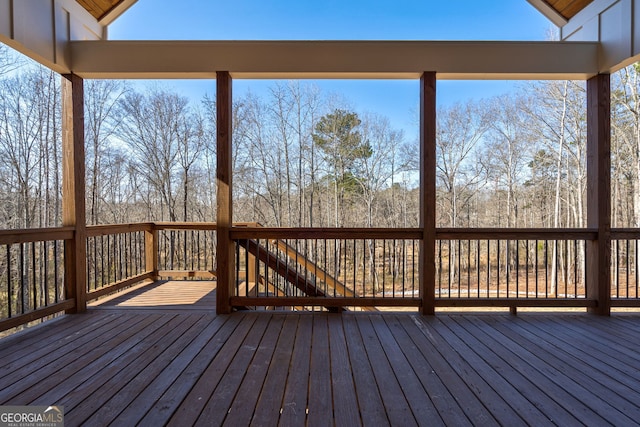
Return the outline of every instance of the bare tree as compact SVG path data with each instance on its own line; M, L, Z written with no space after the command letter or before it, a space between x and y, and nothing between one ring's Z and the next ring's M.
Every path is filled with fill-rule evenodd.
M469 200L468 196L461 200L461 195L465 195L470 189L475 188L482 178L482 170L478 168L478 162L471 161L477 154L476 150L489 126L487 111L485 107L478 104L469 103L467 104L457 104L451 107L440 109L438 113L437 134L437 175L442 189L445 209L442 214L448 217L447 225L451 227L458 226L461 203Z
M117 128L122 120L120 101L127 91L127 86L122 81L112 80L88 80L86 84L85 97L85 138L87 165L86 172L88 200L87 207L88 213L87 217L90 224L97 224L102 222L101 214L102 210L101 204L102 196L105 191L113 192L113 190L103 188L110 182L105 174L107 167L103 162L107 152L111 149Z
M186 134L185 121L189 114L188 99L177 94L164 90L154 89L145 94L134 92L127 93L120 102L124 115L117 135L129 148L133 165L138 175L143 178L152 190L158 203L157 208L149 212L151 218L178 221L178 198L179 190L174 183L184 181L184 177L179 175L184 172L185 164L181 165L181 148L188 139ZM184 160L187 164L191 161L188 153Z
M488 174L493 177L505 191L507 195L506 211L507 215L506 226L510 228L519 226L519 206L518 195L527 174L527 166L530 162L530 150L533 146L533 141L527 125L529 118L521 107L530 101L523 97L511 97L505 95L492 99L490 106L492 117L485 148L485 157L487 164Z
M51 225L50 221L59 219L59 144L59 127L60 109L57 79L54 73L41 67L34 67L14 76L0 80L0 156L3 160L0 166L3 170L0 180L7 193L12 195L12 201L6 212L6 226L16 228ZM52 216L44 215L44 206L49 206L54 212Z
M12 72L17 70L26 65L26 61L23 60L21 56L7 46L0 42L0 77L4 75Z

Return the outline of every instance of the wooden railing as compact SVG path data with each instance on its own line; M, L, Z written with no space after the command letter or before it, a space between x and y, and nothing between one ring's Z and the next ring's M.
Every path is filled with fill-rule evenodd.
M443 307L470 306L499 306L512 308L532 306L537 307L595 307L596 300L587 296L586 278L589 273L587 258L587 244L597 238L596 231L584 229L438 229L436 235L436 306Z
M90 301L147 279L154 280L162 278L202 278L211 280L215 278L215 235L216 227L215 223L175 223L160 222L150 223L125 224L87 227L87 259L88 270L87 297Z
M634 229L614 229L611 234L611 269L612 273L611 282L611 303L612 307L640 307L640 273L638 269L640 266L640 230Z
M216 223L154 223L153 229L156 242L158 258L154 269L157 270L156 276L160 277L181 278L189 278L216 279Z
M214 223L136 223L110 225L90 226L86 227L87 279L83 297L88 301L96 299L144 281L152 281L161 278L215 278L215 233L216 227ZM49 229L0 230L0 325L0 332L74 309L76 298L68 297L65 288L65 245L73 240L74 234L74 227Z
M87 300L93 300L140 282L147 279L156 279L154 264L153 243L155 238L154 223L138 223L136 224L127 224L92 226L87 227Z
M285 229L254 226L231 230L232 238L238 243L235 297L230 298L233 306L314 306L327 307L420 306L423 302L420 286L419 267L419 251L422 235L421 229ZM587 273L586 254L587 242L596 239L596 231L581 229L550 230L546 229L438 229L436 233L435 277L430 281L425 278L424 289L435 294L435 305L439 307L474 306L501 306L514 308L520 306L594 307L597 302L586 295L585 277Z
M419 307L424 301L423 288L435 295L435 306L504 306L595 307L599 301L588 292L587 279L592 272L587 248L598 238L597 231L586 229L437 229L435 237L435 277L425 277L421 286L419 255L423 234L421 229L305 228L265 228L253 223L235 224L228 234L236 246L234 269L235 283L229 302L237 307L280 306L301 308L320 307L331 309L394 306ZM217 232L215 223L138 223L86 227L87 268L86 299L91 300L143 281L170 278L215 279L217 268L216 246ZM74 227L48 229L0 231L0 331L74 309L76 298L65 287L65 246L74 239ZM640 229L616 229L611 231L611 307L640 307Z
M419 277L419 249L422 232L417 229L357 229L353 228L323 229L293 229L253 227L249 226L232 230L232 239L237 243L236 264L237 285L231 305L242 306L348 307L405 306L420 306Z
M64 284L64 244L72 239L74 232L73 228L67 228L43 229L6 230L0 231L0 301L0 331L13 328L72 309L75 305L75 300L66 294Z

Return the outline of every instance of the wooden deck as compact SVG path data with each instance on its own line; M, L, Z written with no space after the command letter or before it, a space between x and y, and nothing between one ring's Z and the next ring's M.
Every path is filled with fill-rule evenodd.
M579 314L522 314L517 317L500 314L441 314L428 318L412 313L354 313L332 314L312 313L244 312L219 317L212 313L213 289L210 283L168 282L137 290L90 309L87 314L68 316L0 340L0 405L17 404L64 405L66 425L124 426L255 425L345 425L400 426L423 425L598 425L636 425L640 417L640 316L627 313L608 318ZM158 299L156 308L150 308L152 292Z

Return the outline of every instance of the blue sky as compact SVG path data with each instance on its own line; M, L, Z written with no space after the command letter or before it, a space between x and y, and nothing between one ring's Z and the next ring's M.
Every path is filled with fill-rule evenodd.
M140 0L110 27L111 38L124 39L341 39L507 40L543 40L550 23L525 0L384 0L235 0L231 1L213 0Z
M230 0L137 0L139 1L109 27L109 39L136 40L331 40L545 40L553 26L547 19L525 0L384 0ZM415 125L418 98L418 81L313 81L324 91L337 94L349 102L350 106L361 112L368 111L379 113L390 118L394 127L408 129ZM464 100L486 98L504 93L518 86L517 82L493 81L438 81L438 104L447 105ZM194 99L200 99L205 92L211 94L215 83L207 81L172 81L165 84L169 87L177 89ZM234 93L239 96L250 90L259 95L273 82L236 80L234 84Z

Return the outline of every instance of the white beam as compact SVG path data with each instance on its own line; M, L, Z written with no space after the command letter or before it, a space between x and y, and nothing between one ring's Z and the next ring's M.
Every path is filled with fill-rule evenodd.
M477 42L409 41L76 41L71 43L72 71L83 78L215 78L216 71L229 71L234 79L285 78L343 78L418 79L424 71L436 71L439 79L586 79L598 73L598 44L590 42Z
M553 8L544 0L527 0L529 3L544 15L554 24L559 27L563 27L569 21L565 18Z
M134 4L138 1L136 0L124 0L117 5L114 9L109 12L99 21L101 25L108 26L125 12Z

